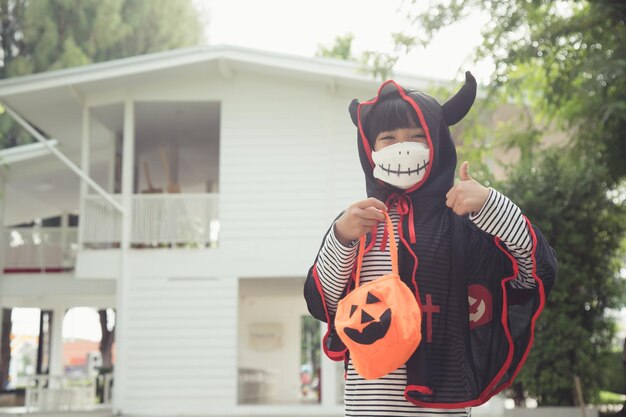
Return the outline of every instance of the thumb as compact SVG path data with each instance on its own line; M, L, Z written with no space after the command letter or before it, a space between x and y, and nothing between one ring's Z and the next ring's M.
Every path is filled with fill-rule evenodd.
M460 167L459 170L460 181L466 181L474 179L470 176L469 171L469 163L468 161L464 161Z

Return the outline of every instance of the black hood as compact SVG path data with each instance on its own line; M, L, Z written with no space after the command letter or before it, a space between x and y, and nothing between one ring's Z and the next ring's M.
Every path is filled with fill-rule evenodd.
M365 174L367 195L384 201L392 193L403 193L408 195L411 200L428 197L443 198L454 184L454 179L457 159L455 146L448 127L455 124L465 116L473 104L476 94L476 81L469 71L465 73L466 79L465 83L458 93L443 105L439 104L434 98L422 92L406 90L394 81L390 80L383 83L379 89L377 96L366 102L359 103L357 99L353 100L349 107L351 118L358 130L357 135L358 149L360 161ZM427 138L430 151L430 161L423 179L416 185L406 190L401 190L373 177L374 164L371 156L372 150L369 141L364 132L363 125L367 120L369 111L372 107L382 96L396 91L414 110Z

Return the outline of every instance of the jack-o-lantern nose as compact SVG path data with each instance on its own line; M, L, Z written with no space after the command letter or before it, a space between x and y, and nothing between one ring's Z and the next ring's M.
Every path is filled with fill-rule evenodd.
M363 310L362 309L361 324L362 324L370 322L375 320L374 317L373 317Z

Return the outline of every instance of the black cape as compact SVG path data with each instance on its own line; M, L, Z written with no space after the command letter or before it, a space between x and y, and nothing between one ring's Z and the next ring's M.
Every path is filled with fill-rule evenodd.
M533 276L537 284L534 289L514 289L506 284L517 276L518 268L514 258L500 239L482 231L466 216L459 216L446 206L446 194L454 184L456 150L448 128L463 118L473 103L476 92L476 82L468 71L465 84L457 94L442 106L433 98L420 92L406 90L392 81L384 82L375 98L362 104L355 100L350 105L351 118L358 128L357 138L359 155L366 179L367 194L397 207L401 215L399 230L399 267L402 280L413 292L422 310L422 341L407 363L406 399L417 406L437 408L456 408L480 405L499 392L511 385L524 363L532 345L535 325L556 278L556 255L538 228L524 216L533 240ZM431 156L427 172L421 182L407 190L399 190L374 178L370 146L362 127L371 106L383 95L396 90L415 111L428 139ZM317 258L305 280L304 294L310 314L329 325L323 339L323 350L330 359L347 361L349 353L335 331L333 315L328 313L316 268ZM354 269L352 279L344 291L344 295L354 288ZM370 235L366 251L371 249L373 242Z

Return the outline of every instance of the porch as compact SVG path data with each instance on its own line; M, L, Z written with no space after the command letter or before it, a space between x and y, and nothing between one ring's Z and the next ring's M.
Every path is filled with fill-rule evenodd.
M70 226L67 216L62 216L62 225L58 227L42 227L37 225L25 227L0 228L0 263L4 274L19 273L57 273L74 271L78 249L116 249L120 248L121 232L121 215L101 197L96 195L90 195L86 197L84 214L78 226ZM218 193L207 194L153 194L132 196L132 219L131 248L139 249L156 248L217 248L219 238ZM121 196L117 194L112 197L121 202Z
M74 411L59 411L39 412L35 414L27 411L25 407L8 407L0 408L0 416L5 416L9 417L27 415L36 415L48 417L110 417L114 416L109 406L99 408L97 407L92 410Z

